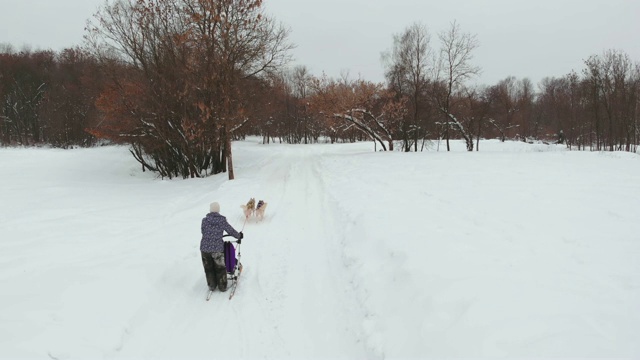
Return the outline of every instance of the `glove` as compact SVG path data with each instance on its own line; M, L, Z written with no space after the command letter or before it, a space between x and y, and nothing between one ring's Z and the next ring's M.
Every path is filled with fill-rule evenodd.
M242 239L243 239L244 235L243 237L243 232L239 232L239 235L237 243L240 244Z

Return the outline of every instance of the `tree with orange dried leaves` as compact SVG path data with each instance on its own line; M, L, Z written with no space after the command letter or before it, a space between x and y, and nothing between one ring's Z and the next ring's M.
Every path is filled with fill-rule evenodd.
M393 135L398 129L398 125L406 112L406 98L397 99L395 94L385 89L382 85L362 80L351 81L347 80L338 81L324 77L311 81L315 94L312 99L313 107L325 116L328 128L333 132L340 131L338 124L345 121L366 134L381 145L384 151L393 150Z
M135 157L145 168L160 172L162 176L197 177L228 170L229 180L234 178L231 142L235 134L248 122L247 111L251 99L241 86L246 79L257 78L262 74L278 68L288 60L288 51L291 47L287 40L288 32L263 13L261 0L121 0L106 6L96 15L97 24L90 25L87 40L97 57L107 64L114 84L111 88L117 98L109 105L102 101L105 118L97 132L114 125L120 131L118 137L133 146ZM117 119L124 112L129 120Z

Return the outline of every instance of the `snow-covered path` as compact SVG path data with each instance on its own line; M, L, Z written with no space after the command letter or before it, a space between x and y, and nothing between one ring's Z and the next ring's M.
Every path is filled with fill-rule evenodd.
M261 182L268 188L275 188L279 193L270 192L269 199L273 199L267 209L269 219L262 223L258 222L247 232L252 234L254 253L260 257L247 257L245 262L255 269L257 281L255 289L246 289L248 297L259 299L270 315L262 326L273 329L273 336L282 343L274 348L277 352L266 355L302 357L311 353L323 357L335 357L339 356L362 357L361 347L356 342L360 324L354 298L349 291L347 277L340 262L339 229L333 220L334 212L326 198L327 192L322 181L323 169L319 168L321 155L308 149L294 147L292 156L282 155L278 157L283 164L270 164L276 168L287 168L280 180L271 173L272 183L267 179ZM286 289L299 289L292 293Z
M244 268L236 298L227 301L228 293L216 293L208 303L203 301L205 290L199 263L187 255L166 271L166 278L189 285L174 294L170 287L157 291L156 299L139 310L132 321L136 326L135 330L127 328L124 337L131 344L125 344L118 355L126 357L204 357L212 355L230 358L237 356L293 357L298 358L311 354L323 357L362 357L366 355L363 345L358 341L362 320L341 261L339 239L336 235L340 232L333 220L335 209L330 209L322 180L321 155L318 150L283 146L266 158L252 163L238 181L224 184L225 192L239 192L235 199L244 199L253 196L267 201L267 217L261 221L251 218L246 224L240 213L239 204L223 200L223 212L238 230L244 229L245 237L240 249ZM166 309L184 309L176 313ZM168 342L160 339L176 339Z

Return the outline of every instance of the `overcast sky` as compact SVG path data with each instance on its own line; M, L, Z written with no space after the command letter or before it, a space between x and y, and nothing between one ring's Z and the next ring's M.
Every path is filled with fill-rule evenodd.
M583 60L593 54L600 54L607 49L619 49L629 54L634 61L640 61L640 0L360 0L264 0L267 13L291 29L291 40L298 46L293 52L294 64L306 65L316 76L324 72L335 78L347 71L352 78L360 76L368 80L383 81L384 68L381 62L381 53L392 49L393 37L415 22L423 23L432 34L431 44L435 48L439 47L437 33L446 30L452 21L457 21L463 31L477 35L481 46L475 51L474 64L481 67L483 72L476 81L485 84L492 84L510 75L520 78L528 77L537 84L545 76L561 76L573 70L580 71L583 67ZM85 23L105 0L0 0L0 43L9 43L18 49L27 43L33 49L50 48L56 50L82 43Z

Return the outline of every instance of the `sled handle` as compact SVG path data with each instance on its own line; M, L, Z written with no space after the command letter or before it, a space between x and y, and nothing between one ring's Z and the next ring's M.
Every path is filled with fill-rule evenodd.
M232 237L232 235L228 234L224 235L223 234L223 238L228 237ZM230 241L228 242L236 243L239 241L237 240L235 241Z

